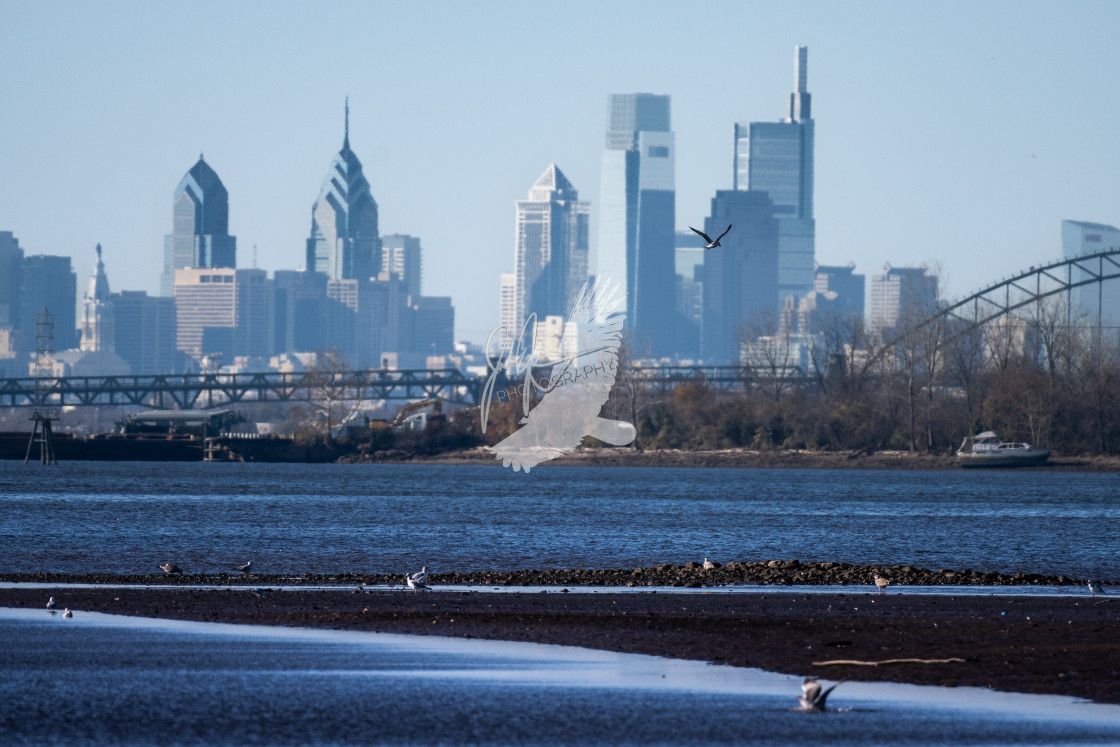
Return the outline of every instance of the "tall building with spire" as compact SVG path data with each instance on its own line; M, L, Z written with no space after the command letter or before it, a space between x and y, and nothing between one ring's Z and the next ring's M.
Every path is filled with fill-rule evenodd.
M312 207L312 221L311 232L306 244L306 269L326 274L331 280L354 279L366 280L377 275L381 267L380 244L378 224L378 207L370 192L370 186L363 173L361 162L351 148L349 141L349 112L347 99L343 146L331 163L328 175L324 180L318 197Z
M79 327L80 337L79 348L83 351L96 352L104 350L113 350L115 337L113 325L114 321L109 284L102 256L102 248L99 242L96 247L97 259L84 296L81 320Z
M670 127L670 96L643 93L609 95L606 149L603 154L596 273L620 284L627 297L627 326L639 342L642 354L664 355L673 351L678 326L674 304L667 302L675 293L675 139Z
M548 316L566 317L572 304L588 276L589 228L589 203L579 201L576 189L555 164L551 164L528 191L528 200L516 201L516 234L513 311L513 329L507 329L503 337L518 335L527 318L535 313L539 325Z
M814 289L815 224L813 208L814 172L814 125L811 108L811 95L807 89L807 46L798 46L795 55L795 89L790 95L786 117L782 121L739 123L735 124L735 149L733 175L734 190L766 191L774 204L775 217L779 220L779 266L778 285L780 298L799 297Z
M172 296L176 269L198 267L215 268L236 266L236 238L228 234L228 193L220 178L200 154L199 160L181 180L175 191L173 199L173 231L164 238L164 268L161 277L161 295Z

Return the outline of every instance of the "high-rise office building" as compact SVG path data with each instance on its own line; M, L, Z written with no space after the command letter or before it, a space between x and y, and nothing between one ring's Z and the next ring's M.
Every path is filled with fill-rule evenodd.
M517 327L516 278L516 273L501 273L500 282L499 334L495 334L491 344L491 349L485 351L488 355L496 353L495 346L503 350L508 348L521 333L521 329Z
M79 326L80 334L80 350L93 352L106 350L112 351L115 345L114 322L112 303L109 285L102 256L102 248L99 242L96 247L97 259L84 296L81 321Z
M421 295L422 268L421 261L421 243L418 237L400 234L391 234L381 237L381 262L380 271L397 275L404 284L407 294L416 297Z
M589 224L589 203L578 201L578 193L564 174L552 163L530 189L526 200L516 202L515 293L514 326L517 334L531 314L535 314L538 323L549 315L566 316L588 276Z
M12 330L16 329L18 324L19 309L20 270L23 262L24 254L12 232L6 231L0 231L0 327Z
M275 349L277 353L312 352L334 346L327 338L327 308L328 304L327 289L328 278L325 274L307 270L276 270L273 280L274 297Z
M368 279L378 274L381 264L378 222L378 207L371 194L369 184L363 173L361 162L351 148L349 141L349 116L347 103L343 146L333 160L318 197L313 205L311 233L306 244L306 269L323 273L333 280L350 279Z
M1061 228L1062 250L1063 259L1071 259L1099 253L1110 250L1120 249L1120 230L1110 225L1081 221L1063 220ZM1073 289L1071 293L1071 303L1074 313L1087 317L1094 323L1109 325L1120 325L1120 280L1114 279L1098 283L1087 283ZM1087 269L1075 267L1071 272L1070 279L1074 282L1087 280L1093 276L1087 271L1100 272L1102 268L1100 261L1089 261ZM1103 265L1104 273L1115 272L1115 263L1106 260Z
M766 191L774 203L775 215L779 220L779 292L782 298L802 296L814 288L815 223L813 205L814 161L814 123L811 110L811 96L807 89L807 46L796 48L795 69L795 91L791 93L786 117L783 121L739 123L735 125L734 189Z
M675 197L675 141L670 126L670 96L638 93L609 95L606 151L603 155L598 243L595 273L621 285L627 300L627 326L644 353L660 356L673 353L680 326L674 305L667 302L674 295Z
M929 273L925 264L918 267L893 267L888 262L884 266L884 274L872 276L868 296L868 309L867 316L869 328L877 331L895 327L900 320L921 321L937 312L938 304L938 277Z
M777 317L779 300L778 288L780 233L772 201L766 192L750 190L720 190L712 200L711 215L705 219L705 232L716 237L731 224L735 228L722 239L721 246L705 251L703 301L702 351L705 362L722 365L738 363L740 359L740 344L754 322L763 322L766 314Z
M267 356L273 353L272 299L266 271L258 269L208 268L185 268L176 270L173 289L176 309L176 348L199 360L203 355L219 353L227 363L237 356Z
M176 314L174 298L164 296L150 296L144 291L122 291L111 295L114 321L114 351L130 365L132 375L172 373L176 371Z
M164 238L164 268L161 277L161 295L172 296L176 269L200 267L217 268L231 268L236 266L236 238L228 234L228 193L219 177L201 155L199 160L181 180L175 191L173 199L173 231Z
M69 257L45 255L25 256L21 265L19 299L20 309L18 327L21 331L21 345L25 351L34 351L36 342L37 316L45 306L54 317L54 350L58 351L76 348L78 344L76 311L77 281Z
M822 295L831 292L836 294L833 304L834 310L838 313L848 315L863 315L866 301L865 294L865 276L854 272L855 264L851 262L843 266L828 266L816 264L815 269L814 291Z

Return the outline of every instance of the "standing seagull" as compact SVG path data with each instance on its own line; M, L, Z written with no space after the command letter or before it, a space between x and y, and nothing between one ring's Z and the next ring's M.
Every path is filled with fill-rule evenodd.
M708 235L701 231L690 226L689 228L703 238L707 243L705 250L721 247L720 241L730 230L732 226L730 223L726 230L718 237L713 241Z
M73 617L73 613L67 608L64 610L63 617L66 618L71 618Z
M1098 594L1106 594L1106 593L1100 583L1091 579L1089 579L1087 583L1089 589L1092 595L1094 596Z
M247 561L246 564L236 569L239 572L243 574L251 574L251 561Z
M874 582L878 589L878 593L884 593L886 588L890 583L889 579L882 577L875 573L874 578Z
M46 609L52 614L54 614L57 608L57 604L55 599L52 595L46 605Z
M840 681L822 691L820 682L816 677L806 677L802 685L802 696L798 698L802 710L811 711L824 711L826 706L826 701L828 696L833 689L844 681Z
M426 566L423 566L420 572L409 574L406 575L406 583L411 590L418 590L427 589L427 580L428 576Z

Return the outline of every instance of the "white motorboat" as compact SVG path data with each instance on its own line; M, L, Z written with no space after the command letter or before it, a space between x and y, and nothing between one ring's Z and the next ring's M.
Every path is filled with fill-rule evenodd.
M1026 443L1004 443L995 432L986 431L979 434L965 438L957 452L957 456L962 467L1001 467L1038 466L1044 464L1051 454L1051 450L1032 446Z

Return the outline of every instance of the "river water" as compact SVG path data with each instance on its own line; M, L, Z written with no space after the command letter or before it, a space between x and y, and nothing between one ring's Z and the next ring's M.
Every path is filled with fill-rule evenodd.
M227 571L250 560L261 573L396 573L426 564L432 572L556 568L625 568L712 558L716 561L790 559L1067 575L1120 581L1120 475L1017 471L878 471L545 467L526 475L495 466L238 464L121 462L74 462L48 467L0 461L0 572L150 573L172 560L189 573Z
M1058 697L1004 694L973 688L954 689L844 682L830 696L827 713L791 711L800 692L799 678L762 671L558 646L151 620L79 612L70 620L38 610L0 610L0 721L0 740L6 745L211 745L404 744L427 745L598 745L819 744L873 747L880 745L1109 745L1120 739L1120 708Z

